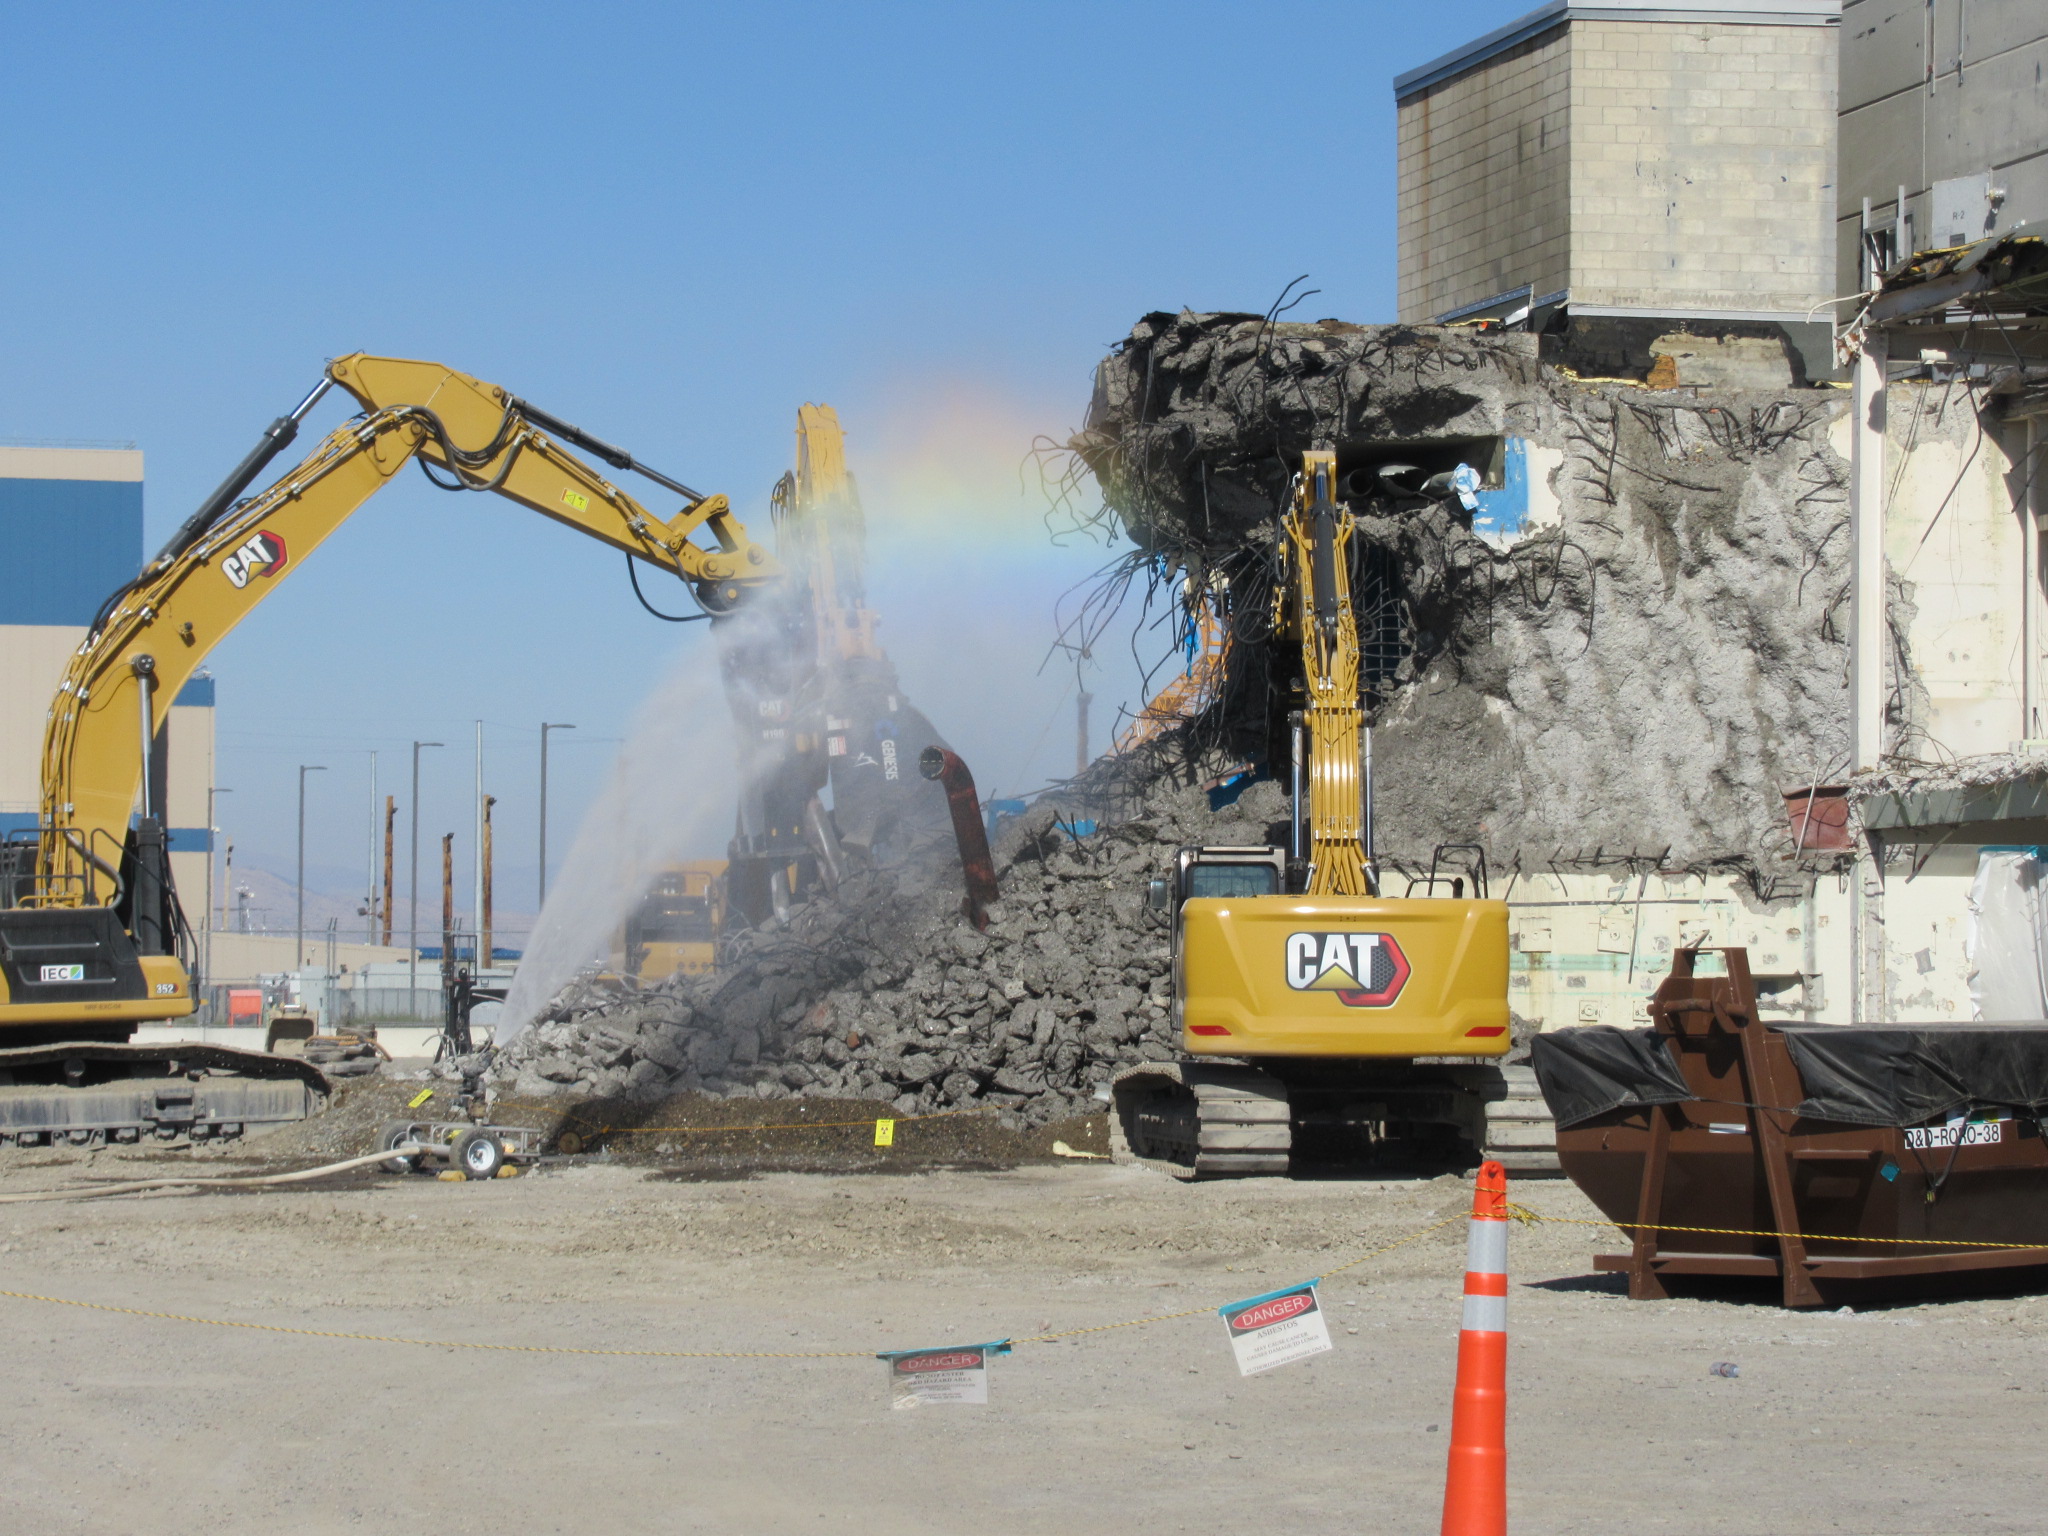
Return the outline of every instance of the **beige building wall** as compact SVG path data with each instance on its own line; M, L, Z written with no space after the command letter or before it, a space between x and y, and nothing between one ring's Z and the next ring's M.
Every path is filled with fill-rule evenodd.
M1542 293L1567 285L1569 50L1568 29L1560 27L1419 95L1398 112L1398 304L1401 319L1419 322L1526 282Z
M1804 314L1832 295L1833 239L1831 224L1836 91L1837 28L1588 19L1570 23L1570 288L1573 307L1639 308L1660 313L1692 310Z
M1896 750L1920 761L1944 761L2010 751L2027 736L2023 716L2022 610L2028 596L2021 514L2025 482L2025 427L1988 418L1995 404L1976 387L1921 379L1895 381L1887 391L1885 546L1887 562L1912 609L1906 636L1913 688L1925 701L1916 735ZM1848 459L1851 422L1845 413L1830 436L1836 454Z
M224 985L294 971L295 934L248 934L217 931L208 936L206 970L208 983ZM404 948L338 941L333 950L337 969L358 972L368 965L404 965L408 954ZM328 952L324 934L317 939L309 936L306 949L315 966L325 966ZM418 974L422 988L439 988L438 962L420 962Z
M38 811L42 747L50 703L71 655L85 638L85 627L62 625L0 625L0 813L34 816Z
M213 856L209 851L208 793L215 780L215 709L210 705L175 705L169 710L165 731L168 765L164 822L173 831L172 878L188 921L196 931L208 922L208 875Z
M34 480L67 480L140 484L144 479L144 456L138 448L104 448L0 444L0 478Z

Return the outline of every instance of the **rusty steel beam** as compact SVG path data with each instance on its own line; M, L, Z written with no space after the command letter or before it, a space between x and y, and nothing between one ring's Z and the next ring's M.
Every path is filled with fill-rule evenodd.
M940 782L946 793L962 864L966 890L961 909L979 931L988 927L987 905L999 900L999 891L973 776L965 764L955 753L935 745L924 749L918 763L922 777Z

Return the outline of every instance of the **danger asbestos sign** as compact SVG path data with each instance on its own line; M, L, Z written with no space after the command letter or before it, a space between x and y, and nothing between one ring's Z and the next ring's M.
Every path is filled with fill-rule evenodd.
M1224 1305L1219 1312L1226 1325L1241 1375L1248 1376L1332 1350L1332 1345L1317 1297L1315 1280L1302 1285Z

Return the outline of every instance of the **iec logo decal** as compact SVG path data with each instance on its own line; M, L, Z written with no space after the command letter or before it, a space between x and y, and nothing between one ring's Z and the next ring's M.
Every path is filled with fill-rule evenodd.
M1410 965L1394 936L1388 933L1335 932L1297 932L1289 935L1286 946L1286 980L1293 990L1334 991L1344 1005L1352 1007L1386 1007L1396 1000L1410 974Z
M254 533L232 553L222 560L222 571L233 587L243 589L253 577L274 575L284 568L287 558L286 543L280 536L266 529Z

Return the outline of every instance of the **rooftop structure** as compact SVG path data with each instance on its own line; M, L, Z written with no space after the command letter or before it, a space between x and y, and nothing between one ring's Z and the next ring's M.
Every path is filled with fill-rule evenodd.
M1578 338L1579 361L1615 372L1646 366L1653 338L1671 332L1791 339L1806 373L1828 372L1826 301L1835 293L1829 229L1835 141L1838 0L1732 0L1710 7L1593 0L1559 0L1397 78L1399 190L1399 317L1408 322L1489 319Z
M1909 6L1875 0L1846 0L1841 27L1840 172L1836 212L1836 293L1848 294L1871 288L1875 274L1918 252L1950 248L2017 231L2048 232L2048 198L2048 8L2026 4L1966 5L1960 0Z

